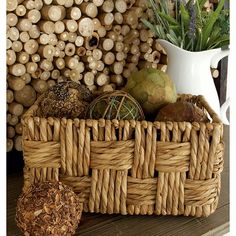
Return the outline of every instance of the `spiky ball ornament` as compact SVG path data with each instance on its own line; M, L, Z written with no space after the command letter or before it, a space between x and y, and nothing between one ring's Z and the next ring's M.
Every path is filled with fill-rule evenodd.
M86 108L88 104L92 99L92 95L90 91L83 85L78 84L72 81L68 81L66 82L61 82L57 84L48 90L44 95L42 100L40 104L41 112L42 116L47 117L70 118L79 118L83 117Z

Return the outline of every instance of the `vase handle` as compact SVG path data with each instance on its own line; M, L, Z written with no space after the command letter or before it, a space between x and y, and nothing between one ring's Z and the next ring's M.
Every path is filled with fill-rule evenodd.
M211 61L211 68L215 68L215 70L218 66L219 61L223 58L227 56L229 56L230 49L229 48L227 49L222 49L214 55ZM230 104L230 99L226 97L226 99L225 103L221 106L220 111L220 117L222 121L225 125L229 125L229 122L226 113L228 108ZM228 81L227 82L228 84ZM227 91L226 92L227 94Z
M219 61L223 58L229 55L230 49L221 49L219 52L214 55L211 61L211 67L217 69Z
M220 117L223 123L223 124L228 125L230 124L226 114L229 106L230 104L230 98L227 98L227 99L221 107L220 110L220 116L222 117Z

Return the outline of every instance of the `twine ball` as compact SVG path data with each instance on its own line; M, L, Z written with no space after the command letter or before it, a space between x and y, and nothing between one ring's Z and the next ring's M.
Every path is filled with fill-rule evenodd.
M120 91L116 90L118 91L108 92L106 93L101 95L92 101L92 102L88 107L86 111L86 118L91 119L99 119L101 118L109 120L115 119L120 120L143 120L145 119L144 114L141 107L137 101L130 95L126 92L124 91Z
M24 235L31 236L35 236L52 235L61 236L74 235L82 214L82 203L79 202L79 197L72 190L69 186L65 185L60 182L44 182L32 185L27 191L21 194L17 202L16 217L17 226L21 229Z
M84 86L72 81L67 81L65 82L61 82L55 85L46 92L45 93L42 100L40 104L41 112L42 116L47 117L68 118L78 118L83 117L86 108L88 104L92 99L92 93Z

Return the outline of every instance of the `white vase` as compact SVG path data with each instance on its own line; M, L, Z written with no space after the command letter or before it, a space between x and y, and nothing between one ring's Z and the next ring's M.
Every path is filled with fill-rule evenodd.
M219 116L224 124L229 124L226 116L226 112L229 105L229 99L220 107L219 99L215 85L212 77L210 68L217 68L218 62L224 57L229 55L229 49L223 50L221 48L208 50L204 51L195 52L187 51L176 46L165 40L159 39L158 41L166 51L168 59L167 73L174 82L178 93L184 93L196 95L203 95L209 104L212 108Z

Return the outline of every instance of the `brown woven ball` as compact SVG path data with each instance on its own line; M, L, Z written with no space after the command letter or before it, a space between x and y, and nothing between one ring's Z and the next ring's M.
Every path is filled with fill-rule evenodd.
M21 229L24 235L37 236L49 235L62 236L72 235L74 234L80 220L82 211L82 205L79 201L78 195L75 194L69 186L65 185L60 182L44 182L33 185L24 193L22 193L17 202L16 217L17 226Z
M98 119L102 118L110 120L114 119L123 120L144 120L145 118L143 111L140 105L139 104L131 95L124 91L116 90L118 91L104 93L92 101L88 107L86 111L86 118L93 119Z
M92 99L92 93L83 85L78 84L72 81L68 81L66 82L61 82L55 85L47 91L44 95L42 100L40 104L41 111L41 115L45 117L50 117L48 116L62 118L64 117L69 118L75 118L79 117L79 118L83 117L86 108L88 104Z

